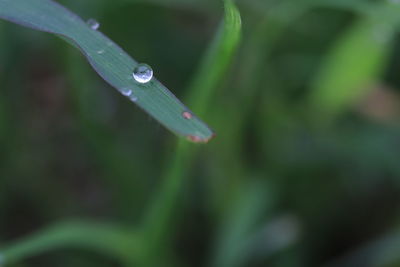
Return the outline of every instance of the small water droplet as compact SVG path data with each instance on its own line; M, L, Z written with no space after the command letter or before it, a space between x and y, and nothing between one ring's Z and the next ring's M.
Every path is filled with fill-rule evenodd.
M134 70L132 75L135 80L140 83L145 84L143 83L148 83L153 77L153 71L151 67L149 65L145 64L138 64L140 65L136 66Z
M127 89L122 89L121 93L125 96L127 96L127 97L131 96L133 92L131 91L133 90Z
M130 100L133 102L135 102L139 99L134 95L133 94L130 96Z
M187 120L192 119L193 115L189 112L186 111L182 113L183 118L187 119L189 119Z
M98 49L97 54L102 54L106 51L103 50L99 50Z
M98 30L100 26L100 23L93 19L89 19L88 21L87 19L87 25L93 30Z

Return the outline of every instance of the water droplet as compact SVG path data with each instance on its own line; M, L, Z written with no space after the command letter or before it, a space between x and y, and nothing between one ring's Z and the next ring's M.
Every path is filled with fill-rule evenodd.
M93 30L98 30L100 26L100 23L93 19L89 19L88 21L87 19L87 25Z
M131 96L133 92L131 91L133 90L127 89L122 89L121 93L125 96L127 96L127 97Z
M99 50L98 49L97 54L102 54L106 51L103 50Z
M135 102L139 99L134 95L133 94L130 96L130 100L133 102Z
M153 71L151 67L146 64L138 64L140 65L136 66L134 70L132 75L135 80L140 83L148 83L153 77Z
M4 257L1 253L0 256L0 266L3 266L4 262L5 262Z
M400 0L389 0L389 2L396 4L400 4Z
M183 118L187 119L189 119L187 120L192 119L193 115L189 112L186 111L182 113Z

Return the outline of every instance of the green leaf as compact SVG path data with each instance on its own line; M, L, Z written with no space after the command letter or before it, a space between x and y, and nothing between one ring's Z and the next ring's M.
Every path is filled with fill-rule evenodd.
M192 147L185 143L179 142L169 163L168 168L164 176L164 181L156 198L148 210L148 213L144 220L145 230L145 246L147 251L144 255L143 266L161 266L154 263L162 261L162 257L154 258L154 253L158 255L160 250L165 251L165 245L171 237L173 225L180 195L189 171L191 167L191 163L196 155L196 147ZM206 52L203 58L202 63L194 78L189 89L188 101L193 105L195 111L204 116L207 112L207 103L211 102L218 86L224 77L237 50L241 39L241 16L239 11L235 5L231 0L226 0L224 17L211 45Z
M51 226L14 243L2 249L0 255L0 264L11 264L42 253L53 251L58 249L75 248L79 248L106 254L122 261L129 261L137 255L133 252L138 252L138 246L137 239L133 231L113 225L90 222L75 221L62 223Z
M186 136L189 140L197 142L206 142L212 138L214 134L202 121L195 116L165 87L160 82L154 78L149 82L145 84L137 83L132 76L133 69L139 64L134 60L119 47L99 31L91 29L83 20L62 6L50 0L0 0L0 18L38 30L56 34L66 39L81 50L95 70L99 73L100 76L124 95L131 90L137 99L135 103L166 127L179 135ZM183 113L188 112L192 114L190 119L184 118Z
M242 28L240 12L231 0L225 0L225 12L224 19L214 40L204 57L200 66L189 88L189 94L186 100L193 105L193 109L200 114L205 115L207 103L211 100L215 88L221 80L227 70L232 58L236 51L241 37L241 26Z
M224 218L221 223L220 227L213 251L215 251L210 266L221 267L231 267L248 266L249 260L251 257L251 237L258 222L265 211L271 203L269 197L273 195L273 194L266 185L258 182L251 182L242 187L242 193L227 210Z
M315 79L311 93L310 104L314 113L324 119L333 118L341 113L346 111L354 105L380 78L382 73L387 65L389 53L391 49L397 21L397 17L387 12L389 10L387 6L383 6L372 16L365 16L356 20L354 24L343 35L334 46L323 63Z

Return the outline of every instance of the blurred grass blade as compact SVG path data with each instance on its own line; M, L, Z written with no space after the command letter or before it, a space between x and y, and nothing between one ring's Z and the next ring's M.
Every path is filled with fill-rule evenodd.
M225 14L223 23L221 25L218 33L203 59L199 68L188 90L188 95L186 99L191 105L196 113L204 115L207 109L207 105L210 101L214 90L227 70L230 63L239 43L241 35L241 18L239 10L231 0L225 0Z
M199 119L193 114L190 119L184 118L183 113L190 112L170 91L154 78L149 82L145 84L140 84L135 81L132 76L133 69L139 64L109 39L100 32L92 29L79 17L51 0L0 0L0 18L35 29L56 34L61 36L67 39L82 51L90 63L103 79L125 95L131 92L133 96L138 99L134 101L144 110L166 127L177 134L187 137L189 140L197 142L206 142L213 137L213 132Z
M227 211L227 213L218 232L219 234L215 243L214 254L210 266L217 267L230 267L249 266L248 262L250 253L250 243L253 232L256 227L257 223L260 219L260 214L263 214L265 210L267 210L272 203L271 199L268 198L273 195L265 185L258 182L254 182L248 184L242 188L241 194Z
M391 24L373 18L367 17L358 20L344 35L336 44L331 51L321 68L315 79L311 94L310 103L316 116L321 116L322 119L332 118L341 113L346 111L378 81L387 63L388 58L394 34L394 29Z
M144 221L146 235L147 253L144 258L142 266L158 266L153 262L159 262L163 259L153 257L154 253L159 254L158 251L163 249L165 245L167 237L171 237L171 230L178 199L184 183L186 175L191 167L191 163L195 155L196 149L183 142L178 142L174 155L167 166L168 168L163 179L164 181L156 198L152 204ZM205 115L207 111L207 104L211 102L216 88L222 80L239 45L241 33L241 19L240 12L231 0L225 0L225 13L224 18L216 35L211 45L207 51L189 89L187 101L193 106L195 111L201 115Z
M72 248L81 248L105 254L116 258L122 261L129 261L136 256L135 252L138 249L136 240L131 232L111 225L95 223L79 222L69 222L52 226L28 237L14 243L0 250L0 256L4 264L11 264L39 254L59 249Z

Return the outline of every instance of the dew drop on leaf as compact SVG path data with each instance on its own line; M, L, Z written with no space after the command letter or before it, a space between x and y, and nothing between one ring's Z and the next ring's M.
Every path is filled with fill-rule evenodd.
M131 94L130 99L132 102L136 102L138 99L136 96L132 95Z
M121 89L120 90L121 94L122 94L127 97L133 102L135 102L139 99L134 95L132 90L128 88L123 88Z
M144 84L144 83L148 83L153 77L153 71L151 67L149 65L145 64L139 64L134 68L132 76L138 82Z
M87 25L93 30L98 30L100 26L100 23L97 21L93 19L89 19L88 21L87 19Z
M125 96L129 97L130 96L132 95L132 90L128 89L122 89L121 93Z
M193 116L191 116L193 115L189 112L186 111L182 113L183 118L187 119L189 119L187 120L192 119Z

